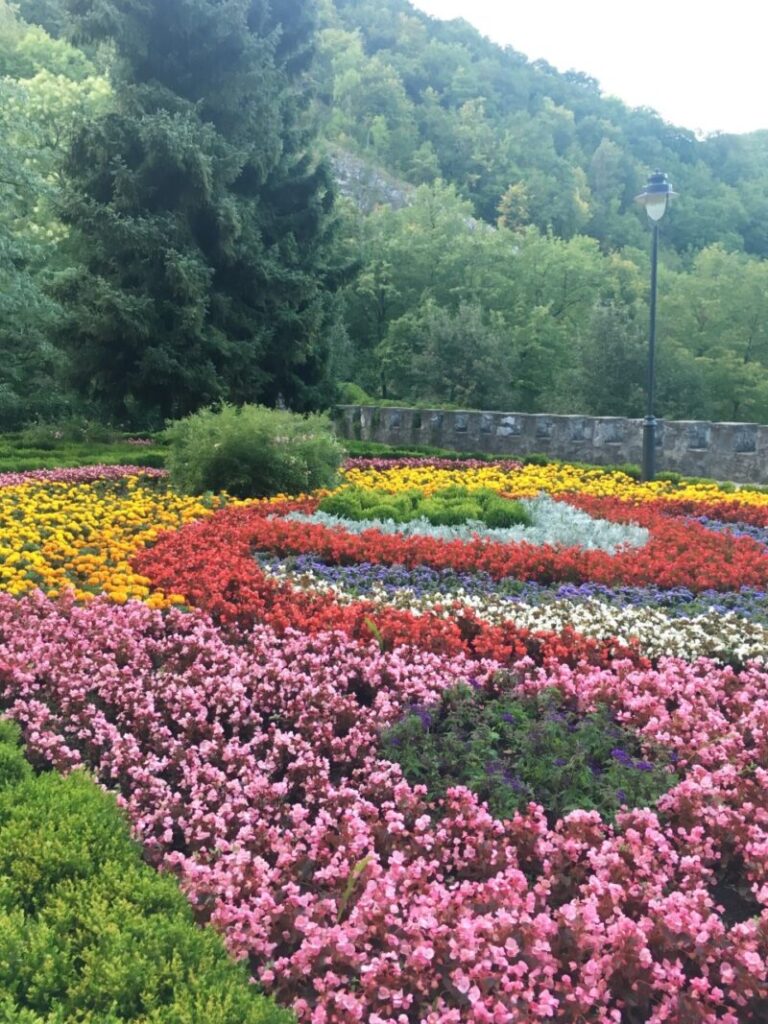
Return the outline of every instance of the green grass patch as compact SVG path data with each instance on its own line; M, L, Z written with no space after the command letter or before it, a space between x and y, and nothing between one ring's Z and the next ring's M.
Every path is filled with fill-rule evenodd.
M36 444L24 435L6 435L0 436L0 472L19 472L42 469L70 468L93 465L134 465L151 468L164 468L168 450L166 446L153 440L151 444L130 444L125 438L111 442L58 440L53 444Z

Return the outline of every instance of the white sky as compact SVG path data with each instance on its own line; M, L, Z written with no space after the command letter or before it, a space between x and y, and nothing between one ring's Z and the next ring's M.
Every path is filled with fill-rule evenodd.
M649 3L607 0L412 0L416 7L439 19L463 18L497 43L508 45L532 60L542 58L560 70L576 69L598 79L604 94L617 96L631 106L653 107L665 120L700 133L722 131L738 133L768 128L768 4L763 0L698 0L664 0Z

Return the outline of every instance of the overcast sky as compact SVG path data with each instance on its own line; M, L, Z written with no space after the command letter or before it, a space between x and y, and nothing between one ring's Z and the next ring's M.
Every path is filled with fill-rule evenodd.
M768 4L763 0L698 1L682 0L651 3L604 0L412 0L418 8L439 19L463 18L497 43L509 45L532 60L543 58L560 70L577 69L599 80L603 93L616 96L632 106L648 106L658 111L666 120L701 133L717 131L742 132L768 128Z

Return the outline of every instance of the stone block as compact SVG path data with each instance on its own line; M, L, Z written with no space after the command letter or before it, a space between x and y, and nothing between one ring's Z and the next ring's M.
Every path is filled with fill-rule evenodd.
M496 428L496 435L499 437L519 436L522 432L522 422L520 416L510 415L505 415L500 418Z

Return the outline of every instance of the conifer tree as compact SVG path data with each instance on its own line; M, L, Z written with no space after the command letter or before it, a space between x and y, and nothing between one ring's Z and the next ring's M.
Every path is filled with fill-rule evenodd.
M67 168L70 184L63 213L84 268L60 281L60 296L68 311L63 339L77 355L79 385L122 421L147 425L218 400L275 402L281 394L293 409L314 408L326 399L327 339L332 332L335 307L329 258L333 195L328 170L312 156L306 75L312 57L313 25L307 0L67 0L73 37L82 43L109 42L114 50L113 76L116 99L114 111L89 123L75 138Z

